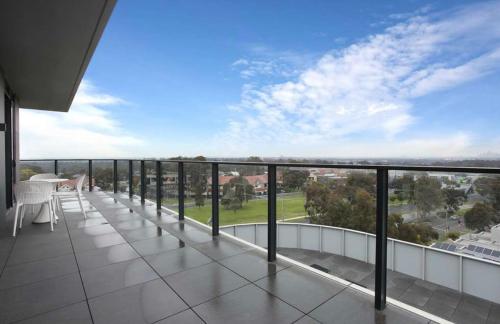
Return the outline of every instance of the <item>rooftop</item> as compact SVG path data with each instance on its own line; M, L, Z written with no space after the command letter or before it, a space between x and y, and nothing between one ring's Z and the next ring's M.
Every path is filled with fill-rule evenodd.
M48 231L48 224L34 225L27 220L16 238L2 237L0 247L0 323L38 323L42 322L117 323L233 323L314 323L318 322L355 323L429 323L429 320L391 305L381 312L373 309L373 297L282 260L268 264L265 254L250 245L239 243L223 235L214 239L207 230L188 220L179 221L174 214L165 211L158 215L155 206L149 202L142 206L138 200L129 200L127 195L92 192L86 194L85 207L89 210L88 219L84 222L76 201L70 199L63 201L64 214L59 213L60 220L52 233Z

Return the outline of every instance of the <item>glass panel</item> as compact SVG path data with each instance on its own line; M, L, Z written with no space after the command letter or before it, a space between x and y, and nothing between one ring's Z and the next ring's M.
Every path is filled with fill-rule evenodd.
M212 213L211 208L211 201L208 190L210 181L211 184L211 164L191 163L184 163L185 183L185 215L209 226L211 225L211 217Z
M141 178L141 172L140 174L141 168L141 164L139 160L135 160L133 161L132 172L133 176L132 177L132 187L133 193L136 197L140 199L141 189L141 182L140 184Z
M392 171L390 175L390 193L388 235L388 271L387 275L388 289L388 296L398 299L410 305L450 320L451 314L463 306L462 299L474 303L483 314L478 314L486 318L492 296L496 295L498 289L489 284L485 284L485 278L495 278L500 270L500 260L493 256L493 250L500 247L500 226L494 226L500 222L497 195L496 189L500 189L500 182L498 177L452 172L412 172ZM448 305L449 311L444 313L443 300L456 300L453 304Z
M155 161L145 161L146 186L146 193L145 198L150 200L151 201L156 203L156 165Z
M129 189L129 180L128 176L129 168L129 164L128 160L119 160L117 161L117 165L118 171L117 169L118 177L118 192L124 193L128 193Z
M95 181L93 190L98 191L102 191L113 192L113 160L92 160L92 172L94 180Z
M73 190L76 184L75 179L79 176L85 174L86 176L85 181L83 187L87 192L89 188L88 184L89 184L88 174L89 176L88 168L89 164L88 160L58 160L58 176L62 178L66 178L70 180L66 183L62 183L58 186L60 190ZM93 182L95 185L95 178L93 178Z
M19 169L20 181L24 181L29 180L31 176L38 174L45 173L54 173L54 160L34 161L25 160L21 161L20 160Z
M163 186L162 191L163 195L162 202L162 206L174 211L178 213L178 167L177 163L162 162L162 172Z

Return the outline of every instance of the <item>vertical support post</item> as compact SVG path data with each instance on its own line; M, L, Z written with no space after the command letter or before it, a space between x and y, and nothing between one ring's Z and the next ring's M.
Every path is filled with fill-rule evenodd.
M162 179L162 170L161 161L156 161L156 198L157 210L159 211L161 210L163 194L162 193L163 180Z
M118 191L118 162L117 160L113 160L113 192L116 194Z
M273 263L276 259L277 235L276 205L276 194L277 188L276 173L276 165L268 165L268 261Z
M128 176L129 192L129 196L130 200L132 198L134 193L133 190L133 162L134 161L130 160L128 162Z
M92 164L92 160L89 160L88 164L89 172L89 180L88 178L89 184L89 191L91 192L93 189L93 177L92 170L93 172L92 168L93 170Z
M140 182L141 186L140 191L141 204L145 204L146 186L146 181L145 166L145 162L146 161L142 160L140 162Z
M211 220L212 224L212 236L219 236L219 165L216 163L212 163L212 185L211 189L212 201L212 216Z
M185 176L184 175L184 163L179 161L178 166L178 210L179 220L183 220L184 218L184 188L185 190L184 180Z
M58 160L54 160L54 173L57 177L58 175ZM56 191L58 191L58 184L56 184Z
M387 229L388 207L388 169L383 167L377 169L377 195L376 218L376 251L375 274L375 307L377 310L381 310L385 309L386 303L386 286L387 264Z

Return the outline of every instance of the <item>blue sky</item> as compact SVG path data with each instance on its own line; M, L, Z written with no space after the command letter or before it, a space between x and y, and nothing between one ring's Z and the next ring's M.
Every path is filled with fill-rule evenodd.
M458 157L500 153L500 23L500 2L455 1L150 1L146 3L128 0L120 0L117 5L91 62L70 112L66 114L24 110L21 116L21 158L61 157L165 157L181 155L232 156L370 157Z

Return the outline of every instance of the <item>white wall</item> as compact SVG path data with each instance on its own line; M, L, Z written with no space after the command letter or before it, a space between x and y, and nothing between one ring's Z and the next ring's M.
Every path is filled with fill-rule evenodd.
M495 302L500 304L500 264L456 253L449 252L389 238L387 246L387 267L392 270L456 290ZM308 224L278 223L277 230L277 246L284 248L294 248L312 250L346 256L364 262L375 264L375 235L341 228ZM265 248L267 244L267 224L250 224L234 225L221 227L222 231Z

